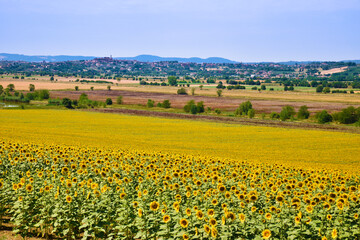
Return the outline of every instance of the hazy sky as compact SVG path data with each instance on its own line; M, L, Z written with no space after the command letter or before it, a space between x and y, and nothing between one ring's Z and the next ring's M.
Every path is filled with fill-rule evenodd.
M360 59L360 0L0 0L0 52L34 55L79 55L128 57L143 54L149 54L167 57L205 57L218 56L240 61L327 60Z

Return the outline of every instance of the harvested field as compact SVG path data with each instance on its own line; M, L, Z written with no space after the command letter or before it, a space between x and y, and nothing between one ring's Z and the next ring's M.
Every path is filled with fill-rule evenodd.
M123 98L124 104L140 104L145 105L148 99L153 99L156 103L161 102L166 99L170 100L172 107L181 108L190 100L195 100L196 102L203 101L206 107L217 108L225 110L235 110L243 101L251 100L254 108L259 112L269 113L274 112L280 112L282 107L286 105L294 106L296 110L302 105L306 105L309 107L309 111L316 112L325 109L331 112L338 111L351 105L356 106L360 106L360 104L351 104L327 102L303 101L270 100L262 100L247 98L215 97L194 95L196 96L147 92L140 92L117 90L108 91L106 90L100 90L96 91L51 91L51 98L62 98L67 97L71 99L78 99L82 92L87 94L90 99L94 100L105 101L107 97L112 99L115 103L117 97L121 95Z
M339 68L335 68L327 70L325 70L321 71L321 75L325 75L330 74L338 73L346 71L348 67L341 67Z

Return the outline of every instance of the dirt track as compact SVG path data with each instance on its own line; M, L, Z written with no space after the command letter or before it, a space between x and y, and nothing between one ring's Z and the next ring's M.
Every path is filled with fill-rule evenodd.
M253 125L275 127L295 128L306 129L314 129L321 130L338 131L345 132L356 133L360 134L360 128L351 127L336 125L324 125L312 123L296 122L285 122L277 120L268 120L254 119L235 117L230 117L212 116L184 114L164 112L159 112L143 110L127 109L108 109L88 109L83 111L90 111L108 113L118 114L137 115L143 116L162 117L169 118L184 119L206 121L218 122L238 124L249 125Z
M119 90L113 90L109 91L105 90L99 90L95 91L51 91L51 98L62 98L67 97L74 100L79 98L80 94L84 92L88 95L89 99L103 101L110 97L115 103L117 96L123 96L123 100L124 104L139 104L146 105L147 100L151 99L156 102L161 102L166 99L170 100L172 107L177 108L182 108L189 100L203 101L206 107L217 108L225 110L234 110L243 102L249 100L245 98L216 97L202 96L197 95L193 96L189 95L181 95L160 93L127 91ZM254 108L258 112L270 113L273 112L280 112L283 106L288 105L294 106L296 110L303 105L307 105L310 112L317 112L325 109L331 112L338 111L351 105L343 103L305 101L301 102L297 101L267 100L257 100L251 99L251 102Z

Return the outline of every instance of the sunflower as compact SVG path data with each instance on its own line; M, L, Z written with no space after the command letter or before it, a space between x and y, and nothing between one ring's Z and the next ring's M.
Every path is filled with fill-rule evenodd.
M214 209L208 209L207 213L209 217L210 215L210 217L214 216L215 212Z
M18 185L17 184L13 184L13 190L16 191L17 191L18 187Z
M298 216L296 216L295 219L295 224L297 225L301 222L301 218Z
M184 235L183 233L183 238L184 240L188 240L189 238L189 236L185 233Z
M212 218L209 220L209 224L212 226L216 226L217 224L217 223L216 219Z
M355 213L354 216L355 219L358 219L359 218L359 214L357 213Z
M333 239L337 238L338 234L337 229L333 229L331 235Z
M29 184L26 186L26 191L31 192L32 192L33 188L33 186Z
M154 201L150 203L150 210L155 211L157 211L159 208L160 204L158 202Z
M251 211L254 212L258 209L254 206L252 208L251 206Z
M143 212L141 208L139 208L138 211L138 216L141 217L143 216Z
M214 225L211 229L211 236L214 238L216 238L218 233L217 229L216 229Z
M180 223L181 227L186 228L187 228L189 223L188 220L187 220L183 218L178 222Z
M271 236L271 231L269 229L265 229L262 233L263 240L264 239L269 239Z
M168 215L164 215L163 217L163 221L164 223L168 223L171 219L172 218Z
M211 229L206 223L204 226L205 233L206 232L208 235L210 233Z
M186 215L191 216L191 209L189 208L188 207L185 211Z
M225 194L225 198L229 199L231 196L231 194L228 190Z
M343 210L344 206L344 204L340 201L338 201L336 205L339 210Z
M246 216L242 213L239 214L239 218L242 224L243 223L244 223L246 219Z
M283 202L284 201L284 197L280 195L279 194L276 198L276 201L279 202Z
M139 203L136 201L133 202L133 207L136 208L139 206Z
M326 218L328 218L326 219L330 221L332 219L332 215L330 214L328 214Z
M120 199L124 199L126 196L126 192L125 194L124 192L120 194Z
M267 220L271 220L272 216L271 213L267 213L266 212L265 217Z
M202 211L200 210L196 212L196 216L199 220L203 219L204 215Z
M313 208L312 205L308 205L306 208L306 210L308 213L312 213L313 212Z
M72 201L72 197L68 195L66 197L66 201L69 203L73 202Z
M226 214L226 218L229 219L231 219L233 222L236 218L236 217L234 213L233 212L229 212Z
M210 202L215 206L218 204L218 200L216 199L214 199Z

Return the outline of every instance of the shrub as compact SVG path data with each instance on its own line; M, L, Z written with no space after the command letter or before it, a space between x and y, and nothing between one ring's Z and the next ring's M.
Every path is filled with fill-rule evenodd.
M323 93L330 93L330 88L329 87L325 87L323 90Z
M177 84L177 78L174 76L169 76L168 78L168 82L170 86L176 86Z
M255 110L254 109L250 109L248 112L248 114L249 118L253 118L255 115Z
M319 93L321 93L323 90L323 86L322 85L318 85L316 88L316 92Z
M171 106L171 104L169 100L164 100L162 104L162 107L165 108L170 108Z
M194 95L195 95L195 88L192 88L191 90L191 94Z
M221 110L217 108L217 109L214 110L215 113L219 115L220 113L221 115Z
M123 102L123 96L118 96L116 102L118 104L122 104Z
M293 117L296 113L293 107L291 106L284 106L282 109L281 113L280 111L280 118L283 122L284 121Z
M255 86L250 89L252 90L257 90L257 87Z
M271 88L268 90L273 91L274 91L274 88Z
M50 95L49 91L47 90L40 90L38 93L38 99L40 100L49 99Z
M324 124L325 123L332 122L333 119L331 115L325 110L322 111L316 114L316 118L318 119L318 123Z
M77 86L75 86L75 91L78 91L79 89L79 87Z
M222 96L222 90L218 89L220 90L217 90L217 96L220 97Z
M72 109L73 108L72 103L72 101L68 98L63 98L61 104L65 107L69 109Z
M177 90L177 94L182 95L187 95L187 92L185 88L181 88Z
M334 114L334 120L336 120L343 124L351 124L357 122L360 118L360 106L359 108L355 108L352 106L349 107L344 109L342 109L342 111L337 114Z
M265 85L261 85L261 90L266 90L266 86Z
M270 118L273 119L279 119L280 117L280 115L278 113L274 112L273 111L270 115Z
M310 115L310 111L309 113L308 108L305 104L304 106L301 106L298 112L297 117L299 119L308 119Z
M246 102L241 103L239 107L239 109L238 107L235 111L235 115L248 115L248 112L251 108L252 110L252 105L250 101L246 101Z
M111 98L107 98L105 102L107 106L108 105L112 105L113 103Z
M150 108L154 107L155 103L156 102L150 99L148 99L147 103L147 107Z

